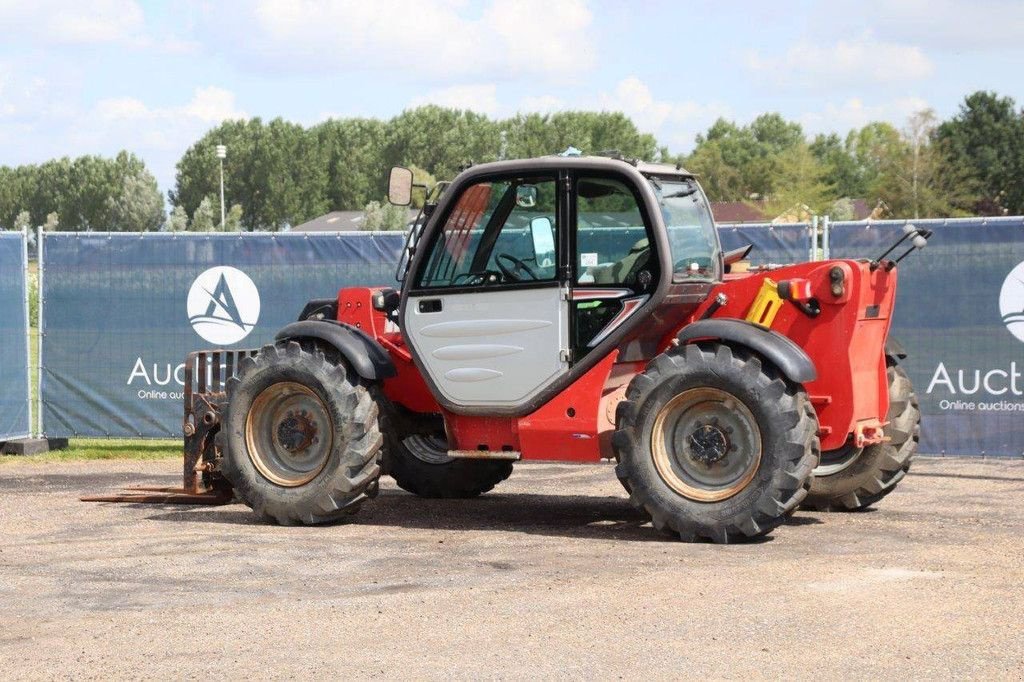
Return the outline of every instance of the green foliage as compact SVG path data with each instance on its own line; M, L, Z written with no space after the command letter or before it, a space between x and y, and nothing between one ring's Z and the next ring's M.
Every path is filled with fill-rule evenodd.
M417 187L413 189L411 208L422 208L425 202L425 198L430 190L437 182L436 178L432 174L414 164L409 167L413 174L413 181L414 185L421 185L426 187L426 190Z
M107 202L110 216L109 231L137 232L159 230L165 219L163 200L158 188L156 180L146 169L140 168L133 174L125 177L119 195L108 197Z
M805 144L802 128L796 123L785 121L778 113L767 113L758 117L746 127L721 119L717 120L705 134L697 136L697 146L685 164L688 169L701 175L716 190L712 195L715 200L736 201L769 196L777 190L778 164L782 155L793 148Z
M209 232L213 231L219 227L219 215L215 213L214 204L212 198L208 196L203 198L200 202L193 215L190 225L190 231L199 232Z
M28 211L22 210L16 216L13 223L13 229L19 231L32 230L31 217Z
M452 179L466 163L496 161L503 148L510 158L554 154L571 145L592 152L613 149L633 158L652 159L658 152L654 136L640 132L623 113L593 112L561 112L549 115L521 115L497 121L482 114L430 105L411 109L387 121L361 118L331 119L307 129L276 119L266 124L259 119L226 122L210 131L188 149L177 165L176 187L170 194L171 202L193 213L204 197L219 195L219 162L214 153L217 143L229 147L225 164L225 201L243 205L243 229L278 230L285 224L295 225L333 210L357 210L383 194L387 170L396 164L414 168L417 182ZM422 192L414 192L414 207L422 203Z
M242 224L243 210L240 204L233 204L227 212L225 218L225 231L230 232L238 232L242 230Z
M979 91L966 97L956 116L938 126L935 136L947 156L946 165L962 168L963 175L975 183L979 195L974 208L984 213L1024 213L1024 119L1024 113L1017 109L1014 100L1008 97L1000 97L994 93Z
M22 211L28 211L31 226L45 223L49 214L53 213L62 217L58 224L54 222L46 229L107 231L156 229L162 221L162 205L155 181L141 160L132 154L122 151L114 159L95 156L54 159L38 165L0 168L0 224L11 225ZM157 205L161 215L157 218Z
M365 215L363 229L370 231L403 231L407 229L408 213L406 207L396 206L387 202L371 201L364 207Z
M168 217L165 228L168 232L182 232L188 230L188 216L183 206L178 205L173 208Z
M764 210L771 216L783 215L792 212L794 218L802 220L805 212L812 214L823 213L834 198L833 187L827 183L828 170L815 156L808 145L801 140L779 152L773 159L772 191L767 196Z
M39 317L39 284L38 271L34 269L29 271L28 279L29 295L29 326L34 329L38 329Z
M211 197L219 196L220 178L220 161L215 155L216 144L227 145L227 157L224 162L225 202L243 206L242 227L248 230L278 230L286 224L293 225L321 215L330 209L327 198L328 176L327 152L318 144L317 136L296 124L277 119L264 123L259 117L243 121L227 121L211 130L187 150L177 165L176 188L170 194L171 203L182 206L193 215L205 198L210 197L219 227L219 201Z

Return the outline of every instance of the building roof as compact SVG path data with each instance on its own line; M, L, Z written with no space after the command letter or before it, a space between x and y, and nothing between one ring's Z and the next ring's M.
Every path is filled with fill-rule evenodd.
M291 231L304 232L337 232L362 231L365 215L365 211L333 211L324 215L291 228ZM412 222L419 213L419 209L409 209L408 222Z
M711 202L711 209L715 222L720 223L747 222L765 222L769 219L762 210L763 202L757 202L728 201L729 202Z

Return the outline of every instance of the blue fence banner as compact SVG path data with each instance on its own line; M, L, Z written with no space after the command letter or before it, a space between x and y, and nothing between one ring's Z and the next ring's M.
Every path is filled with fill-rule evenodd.
M755 246L748 257L753 266L776 264L788 264L807 261L810 253L810 227L807 223L785 224L765 224L754 224L721 225L718 230L723 249L727 251L751 244Z
M258 347L272 341L277 329L296 319L308 299L335 297L340 287L359 285L395 285L395 266L404 243L405 233L360 233L338 234L53 233L44 235L41 403L44 434L54 437L181 437L184 359L188 352L201 349Z
M26 235L22 232L0 231L0 441L29 436L31 429L31 398L29 380L29 337L27 299Z
M904 364L916 388L923 415L921 452L932 454L1018 456L1024 454L1024 239L1024 217L1005 218L893 221L862 223L833 223L830 232L831 258L876 258L903 235L906 222L934 231L926 249L912 254L899 264L896 307L890 337L899 341L909 354Z
M280 327L295 319L305 302L313 297L332 297L345 285L395 285L393 274L405 237L400 233L294 234L140 234L55 233L44 236L42 379L43 429L50 436L180 437L183 359L189 351L206 348L248 348L268 343ZM910 353L904 364L916 386L923 413L922 453L1021 457L1024 444L1024 217L913 221L934 233L927 248L899 264L899 286L892 334ZM811 237L808 225L722 225L719 231L726 250L753 243L753 265L807 261ZM905 221L831 223L830 238L831 258L877 258L904 233ZM609 249L636 236L627 230L603 234ZM23 300L16 292L0 296L0 305ZM4 362L3 371L26 366ZM24 356L24 344L10 356ZM4 323L21 316L7 314Z

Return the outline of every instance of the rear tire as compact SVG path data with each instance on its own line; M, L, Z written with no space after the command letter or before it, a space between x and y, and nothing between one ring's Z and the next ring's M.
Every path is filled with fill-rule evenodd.
M396 434L388 432L385 459L386 471L402 489L425 498L472 498L487 492L510 476L514 464L507 460L490 460L455 458L448 457L447 440L444 435L410 435Z
M910 378L899 365L896 357L886 356L890 404L884 433L891 441L857 449L850 445L824 454L820 466L815 470L808 496L803 504L805 508L821 511L858 511L868 508L893 491L909 470L917 450L920 436L920 408Z
M371 393L341 359L326 355L321 348L292 341L265 346L255 357L241 361L238 376L227 383L228 399L218 439L222 455L221 472L234 488L238 497L264 519L283 525L318 524L336 521L354 513L365 499L376 495L380 468L378 461L383 440L378 423L378 407Z
M749 350L706 341L674 349L655 358L643 373L634 378L617 410L617 427L612 440L618 462L616 472L635 506L649 514L655 527L690 542L702 538L722 543L760 536L779 526L805 497L811 470L817 465L819 453L816 417L803 388L786 380L778 370Z

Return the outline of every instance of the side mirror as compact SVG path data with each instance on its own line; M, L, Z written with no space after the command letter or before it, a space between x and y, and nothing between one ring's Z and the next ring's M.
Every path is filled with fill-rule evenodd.
M554 264L554 260L555 244L552 223L547 217L539 217L531 220L530 224L530 228L535 257L535 262L540 266L544 267Z
M408 206L412 201L413 174L411 170L404 167L397 166L391 168L388 181L388 199L390 203L400 206Z
M536 186L532 185L521 185L516 188L516 205L521 208L531 208L536 207L538 195L538 190Z

